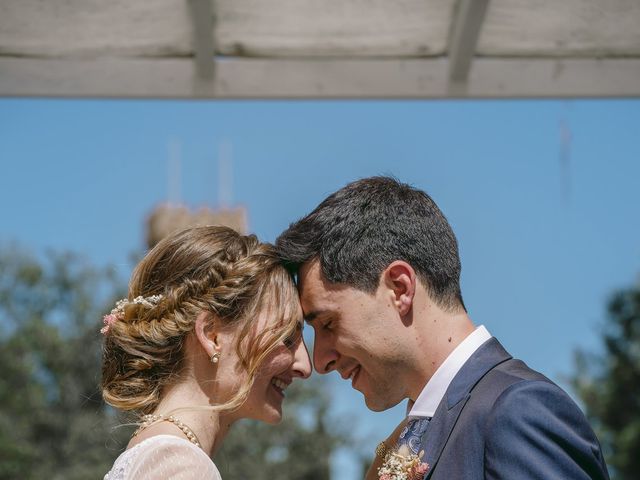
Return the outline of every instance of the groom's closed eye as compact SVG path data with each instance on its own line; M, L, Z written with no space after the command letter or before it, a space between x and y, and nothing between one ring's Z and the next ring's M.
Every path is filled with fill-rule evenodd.
M320 318L320 320L324 320L324 316L325 317L329 316L331 312L322 310L315 310L305 314L304 318L307 323L312 325L317 324Z
M305 321L310 324L317 318L319 313L315 311L312 311L305 315Z
M325 311L313 311L308 314L305 317L306 322L313 326L316 330L320 329L324 331L331 331L334 325L334 316L331 312Z

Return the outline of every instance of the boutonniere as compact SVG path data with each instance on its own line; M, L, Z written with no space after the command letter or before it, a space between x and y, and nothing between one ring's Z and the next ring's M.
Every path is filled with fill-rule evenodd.
M421 461L424 451L422 451L417 455L412 453L408 446L403 445L396 450L387 454L381 467L378 468L378 476L379 480L421 480L429 468L428 464Z

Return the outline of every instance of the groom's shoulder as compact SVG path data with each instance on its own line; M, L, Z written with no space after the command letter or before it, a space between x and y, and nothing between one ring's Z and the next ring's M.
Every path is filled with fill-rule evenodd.
M513 357L494 339L484 345L476 356L471 358L469 362L479 362L487 366L491 365L471 388L465 410L465 419L471 422L483 422L493 415L518 417L522 410L537 411L540 415L584 417L580 409L566 392L543 374L531 368L521 360Z
M534 412L541 416L567 416L579 419L581 423L586 420L579 407L563 389L544 375L528 367L523 361L516 359L509 359L491 370L476 386L472 395L478 402L478 407L484 410L484 415L504 416L530 414Z
M569 403L573 409L573 402L564 390L540 372L532 369L519 359L511 358L491 369L478 383L473 390L471 397L475 399L481 408L495 409L499 403L503 409L512 405L510 399L517 398L519 402L535 403L541 399L553 397L559 400L562 404Z
M541 373L531 368L522 361L516 358L512 358L498 365L488 373L487 377L489 381L501 383L507 386L522 382L531 381L535 381L554 384L551 380Z

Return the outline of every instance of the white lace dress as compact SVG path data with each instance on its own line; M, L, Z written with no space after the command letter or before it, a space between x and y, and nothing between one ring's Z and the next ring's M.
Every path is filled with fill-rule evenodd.
M122 453L116 460L110 471L105 475L104 480L145 480L150 479L195 480L221 480L220 474L212 460L201 449L185 439L169 435L156 435L145 440Z

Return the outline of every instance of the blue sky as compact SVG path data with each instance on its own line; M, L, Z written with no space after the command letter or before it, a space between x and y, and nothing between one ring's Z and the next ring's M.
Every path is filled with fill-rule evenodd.
M485 325L513 354L558 382L572 371L572 353L577 347L598 351L606 301L613 290L636 281L640 272L640 100L402 101L119 101L28 99L0 99L0 244L17 241L36 253L50 247L81 252L100 265L112 264L124 280L130 273L129 253L143 249L143 221L156 204L168 199L168 154L170 141L179 143L181 152L181 200L190 207L218 204L218 148L223 143L231 145L233 162L232 203L247 207L251 231L271 242L289 223L307 213L328 194L354 179L377 174L392 174L427 191L441 207L458 236L462 260L462 291L472 320ZM351 416L365 447L373 447L403 415L401 406L379 415L367 411L360 395L336 379L332 383L336 415ZM345 454L336 460L336 468L345 468L340 478L356 477Z

